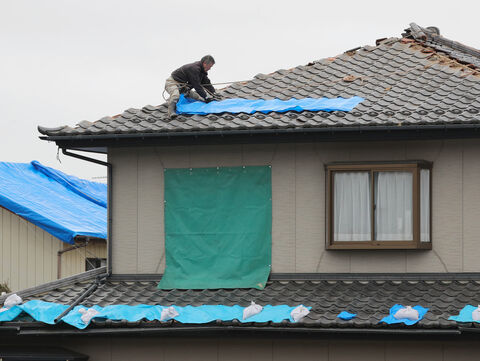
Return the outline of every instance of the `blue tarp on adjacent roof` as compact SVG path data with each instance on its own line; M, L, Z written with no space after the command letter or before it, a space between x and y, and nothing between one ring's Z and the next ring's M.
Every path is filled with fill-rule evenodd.
M259 99L255 100L236 98L206 103L188 98L186 98L182 93L176 107L177 114L200 114L202 115L220 113L242 113L251 114L256 112L267 113L271 112L304 111L350 111L357 105L365 99L357 96L349 98L310 98L283 100L276 99L268 100Z
M74 176L66 174L53 168L47 167L36 161L32 161L31 163L38 171L42 172L50 178L54 179L61 184L63 184L66 188L95 203L107 209L107 187L105 183L94 182L78 178Z
M106 206L107 188L106 184L84 180L66 174L52 168L43 166L38 161L34 161L29 164L25 163L14 163L0 162L0 206L5 208L31 222L61 240L73 245L75 236L87 236L107 239L107 211Z

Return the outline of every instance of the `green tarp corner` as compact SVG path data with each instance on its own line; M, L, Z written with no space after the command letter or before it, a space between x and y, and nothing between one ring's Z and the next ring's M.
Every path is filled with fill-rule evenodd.
M166 266L164 276L157 287L161 289L179 289L264 288L271 268L271 241L272 219L271 182L271 168L267 166L198 168L188 169L165 169L165 232Z

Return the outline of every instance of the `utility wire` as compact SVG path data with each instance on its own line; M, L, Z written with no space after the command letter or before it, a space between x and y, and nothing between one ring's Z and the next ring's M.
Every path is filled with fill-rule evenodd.
M405 75L415 70L423 69L425 70L431 67L433 64L429 65L421 65L404 71L400 71L390 72L386 75L376 75L372 76L351 74L343 77L331 80L326 80L322 82L313 82L309 81L299 86L295 86L296 89L302 89L308 86L332 85L342 81L347 82L353 82L357 80L361 80L361 85L364 85L364 82L368 80L377 80L387 78L393 75ZM201 84L202 86L211 85L220 85L242 83L253 81L254 79L248 80L240 80L228 82L215 83L207 84ZM164 90L162 96L166 102L168 100L165 96L166 89ZM277 81L286 77L291 74L289 73L283 75L280 79L276 79ZM181 85L185 85L188 83L177 82Z

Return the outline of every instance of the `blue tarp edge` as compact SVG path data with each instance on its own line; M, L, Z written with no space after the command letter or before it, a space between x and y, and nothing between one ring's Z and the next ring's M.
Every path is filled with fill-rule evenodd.
M106 199L107 189L105 184L90 181L86 181L74 176L66 174L53 168L42 165L40 162L35 160L31 162L33 167L43 173L48 177L55 180L73 192L88 200L105 208L107 208L107 203ZM98 188L96 192L91 189L94 187Z
M0 194L0 204L5 208L23 218L42 229L51 234L62 241L70 244L74 244L74 238L79 234L68 229L55 222L50 219L46 218L40 214L29 208L23 206L7 197Z
M98 195L100 199L107 197L107 185L99 186L96 182L92 182L62 173L51 168L42 166L39 162L35 161L29 163L18 163L0 162L0 206L8 210L66 243L73 244L76 236L86 236L107 239L107 212L106 208L93 201L88 197L84 197L64 184L70 182L79 188L80 192L84 189ZM60 177L64 177L64 183L59 182ZM57 177L50 176L57 171ZM41 171L44 167L48 171Z
M256 100L236 98L234 99L229 99L207 103L189 98L186 98L182 93L176 107L177 114L197 114L202 115L224 113L241 113L252 114L256 112L264 113L275 112L284 113L282 112L293 111L299 112L304 111L351 111L361 102L365 99L358 96L348 98L308 98L284 100L277 99L267 100L260 99Z
M454 316L450 316L447 320L452 320L458 322L466 322L470 323L473 322L480 323L480 321L473 320L472 316L472 312L478 308L472 305L467 305L461 310L460 310L459 314Z

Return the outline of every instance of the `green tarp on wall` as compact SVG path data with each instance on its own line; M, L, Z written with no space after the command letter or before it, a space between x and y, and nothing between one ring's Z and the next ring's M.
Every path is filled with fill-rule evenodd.
M165 289L259 288L264 289L271 267L271 240L272 218L271 183L271 168L267 166L256 166L252 167L231 167L180 169L165 169L165 229L166 269L158 288Z

